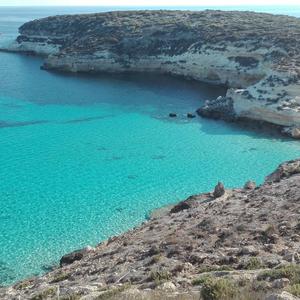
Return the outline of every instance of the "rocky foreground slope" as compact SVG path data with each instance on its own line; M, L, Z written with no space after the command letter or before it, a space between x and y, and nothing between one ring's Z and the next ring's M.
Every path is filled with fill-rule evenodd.
M202 116L232 120L248 118L278 125L285 133L300 139L300 88L299 79L300 57L300 18L249 12L200 11L124 11L84 15L62 16L51 17L26 23L20 29L20 35L10 50L30 52L47 56L44 68L75 72L155 72L172 74L216 84L224 84L229 87L227 96L209 101L198 111Z
M11 287L0 289L0 299L59 299L82 299L199 299L200 293L203 300L224 299L298 299L291 294L300 295L300 159L282 164L259 188L250 181L242 189L224 190L222 184L217 185L214 192L193 196L175 206L165 209L137 228L102 243L93 248L90 247L64 256L61 260L61 266L43 276L22 281Z

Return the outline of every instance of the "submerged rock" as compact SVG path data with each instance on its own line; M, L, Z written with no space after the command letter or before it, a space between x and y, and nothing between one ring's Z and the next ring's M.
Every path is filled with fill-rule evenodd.
M173 118L178 116L177 115L176 113L175 113L169 113L169 117Z
M197 116L193 113L187 113L187 118L194 118Z

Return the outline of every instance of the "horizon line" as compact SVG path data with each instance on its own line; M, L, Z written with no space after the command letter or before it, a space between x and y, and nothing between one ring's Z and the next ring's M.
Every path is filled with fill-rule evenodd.
M157 7L155 8L164 7L187 7L185 8L192 7L204 7L202 8L209 7L275 7L299 7L300 9L300 4L290 4L286 5L282 4L277 5L267 4L266 5L260 4L252 5L254 4L246 4L232 5L234 4L229 5L223 4L225 5L210 4L212 5L172 5L174 4L166 5L130 5L132 4L126 5L83 5L79 4L75 5L66 4L46 5L2 5L0 3L0 7Z

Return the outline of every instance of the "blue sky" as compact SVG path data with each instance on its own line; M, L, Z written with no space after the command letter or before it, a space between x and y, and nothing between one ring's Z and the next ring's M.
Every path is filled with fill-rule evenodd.
M299 5L299 0L233 0L210 0L209 2L205 1L193 0L139 0L138 2L135 0L0 0L0 5L14 6L37 5L39 6L44 5L74 5L93 5L114 6L112 5L121 6L140 6L144 5L151 6L192 6L201 6L214 5L218 6L233 5Z

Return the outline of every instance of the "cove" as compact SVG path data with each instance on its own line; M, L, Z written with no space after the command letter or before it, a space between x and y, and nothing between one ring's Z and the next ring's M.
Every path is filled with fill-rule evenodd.
M62 255L75 249L94 244L125 231L143 222L151 210L183 199L193 194L211 190L219 179L228 187L242 186L249 178L260 184L266 175L282 161L298 157L300 148L299 142L239 128L233 125L200 118L188 120L185 113L195 111L204 101L225 94L225 89L195 82L164 76L135 74L82 76L53 73L40 70L42 59L21 55L0 53L0 185L0 249L1 253L0 272L0 284L7 284L26 277L44 272L49 266L56 264ZM168 116L169 112L177 112L178 118L171 120Z

